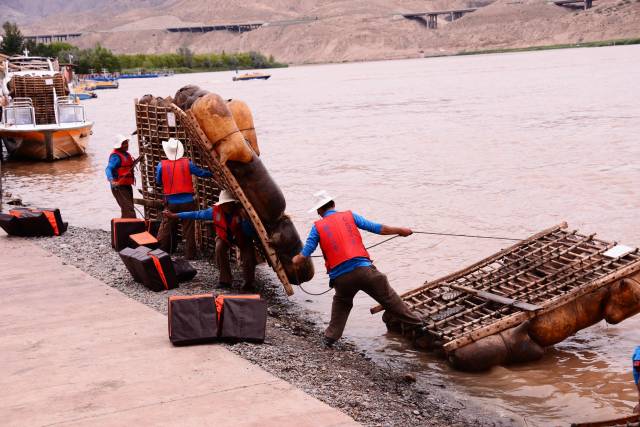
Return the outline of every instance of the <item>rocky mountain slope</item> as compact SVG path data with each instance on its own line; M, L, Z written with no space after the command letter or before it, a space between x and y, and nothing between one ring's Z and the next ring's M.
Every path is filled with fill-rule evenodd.
M128 53L171 52L185 45L196 52L256 50L290 63L333 62L414 57L463 51L589 41L640 36L640 0L595 0L593 8L587 11L566 9L540 0L386 0L260 0L249 2L222 0L90 0L50 0L45 12L36 12L36 0L4 0L2 7L11 7L15 14L24 14L19 20L27 34L33 34L79 31L84 35L73 42L82 47L90 47L99 42L117 52ZM163 29L173 26L249 22L270 22L260 29L245 33L215 32L201 34L169 33ZM427 29L424 23L403 18L400 13L455 9L484 6L451 23L441 16L436 29Z

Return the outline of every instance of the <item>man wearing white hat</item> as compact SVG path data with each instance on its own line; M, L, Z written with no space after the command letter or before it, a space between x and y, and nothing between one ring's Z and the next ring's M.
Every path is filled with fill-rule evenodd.
M405 237L412 234L412 230L408 228L390 226L372 222L357 214L350 211L336 212L334 199L324 190L313 194L317 201L309 212L316 211L321 219L315 222L310 232L305 245L300 253L293 258L294 264L299 264L312 254L319 244L323 254L331 285L335 290L330 323L325 332L324 337L325 344L330 347L342 336L356 294L362 290L383 306L388 314L405 323L421 326L422 322L420 318L410 311L399 296L390 286L386 276L375 268L363 243L359 228L376 234L389 235L396 234Z
M184 157L184 146L178 139L171 138L162 144L167 159L160 162L156 168L156 183L162 186L164 197L168 210L175 213L180 212L192 211L196 208L193 195L194 191L192 175L200 177L211 177L212 173L195 165L188 159ZM164 215L158 233L158 239L161 249L167 252L171 252L177 229L177 219ZM193 220L183 220L182 225L182 233L185 240L185 247L184 251L186 259L194 259L196 254L195 229Z
M136 162L128 152L129 142L129 138L123 135L116 135L114 138L113 150L109 158L108 164L105 171L111 186L111 190L113 195L121 209L121 218L136 218L133 199L133 191L132 187L135 181L133 168Z
M229 257L230 248L235 244L240 250L240 254L244 280L243 289L252 290L255 278L255 271L256 261L253 243L255 232L250 222L241 215L242 210L231 192L224 190L220 193L218 202L211 208L198 211L175 213L165 210L164 215L185 220L212 220L215 228L216 238L215 256L219 271L219 288L229 288L233 281Z

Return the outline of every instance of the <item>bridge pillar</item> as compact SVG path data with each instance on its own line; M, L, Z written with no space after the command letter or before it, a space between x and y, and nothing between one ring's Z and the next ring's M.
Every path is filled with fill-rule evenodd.
M585 0L584 3L584 10L590 9L592 6L592 1L594 0Z
M433 29L437 29L437 14L429 14L428 17L427 24L428 28Z

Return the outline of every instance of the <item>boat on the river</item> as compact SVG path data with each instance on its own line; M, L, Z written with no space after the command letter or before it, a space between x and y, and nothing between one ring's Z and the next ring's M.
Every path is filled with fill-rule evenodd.
M237 76L233 76L232 80L235 81L256 80L266 80L270 78L272 76L269 74L267 74L255 72L253 73L247 73Z
M134 73L130 73L120 74L119 77L121 79L145 78L156 78L160 76L158 73L148 73L140 71L141 72Z
M96 90L103 89L116 89L119 87L119 83L117 79L110 79L108 80L100 80L94 81Z
M33 57L25 55L9 57L4 60L0 69L2 101L2 118L0 122L0 137L11 157L35 160L56 160L84 154L91 134L93 122L86 120L84 108L70 92L68 81L63 74L57 59L42 57Z

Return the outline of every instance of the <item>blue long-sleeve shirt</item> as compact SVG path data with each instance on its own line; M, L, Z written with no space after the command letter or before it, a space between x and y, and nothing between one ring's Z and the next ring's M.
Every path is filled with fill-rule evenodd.
M640 369L636 369L635 366L633 370L633 375L635 384L639 384L638 383L640 379ZM632 357L632 361L640 361L640 346L637 346Z
M180 219L195 220L212 220L213 216L213 209L209 208L203 210L187 212L182 212L177 214ZM248 237L254 237L256 233L250 221L242 217L241 222L241 226L243 234ZM232 215L224 213L228 224L232 219Z
M166 196L166 199L169 204L174 204L189 203L194 201L193 194L189 193L180 193ZM200 177L210 177L214 175L208 170L197 167L193 162L189 161L189 169L191 174ZM161 162L156 165L156 183L162 186L162 164Z
M109 158L107 166L105 170L106 176L109 181L116 179L117 175L117 169L121 166L121 162L120 157L116 154L112 153Z
M355 269L355 268L373 265L369 259L362 257L355 257L340 264L332 269L328 272L330 279L334 279ZM382 224L373 222L355 213L352 213L355 224L360 229L379 235L382 229ZM303 256L308 257L315 251L320 241L320 236L315 225L313 225L301 253ZM336 210L331 209L324 213L323 218L335 214Z

